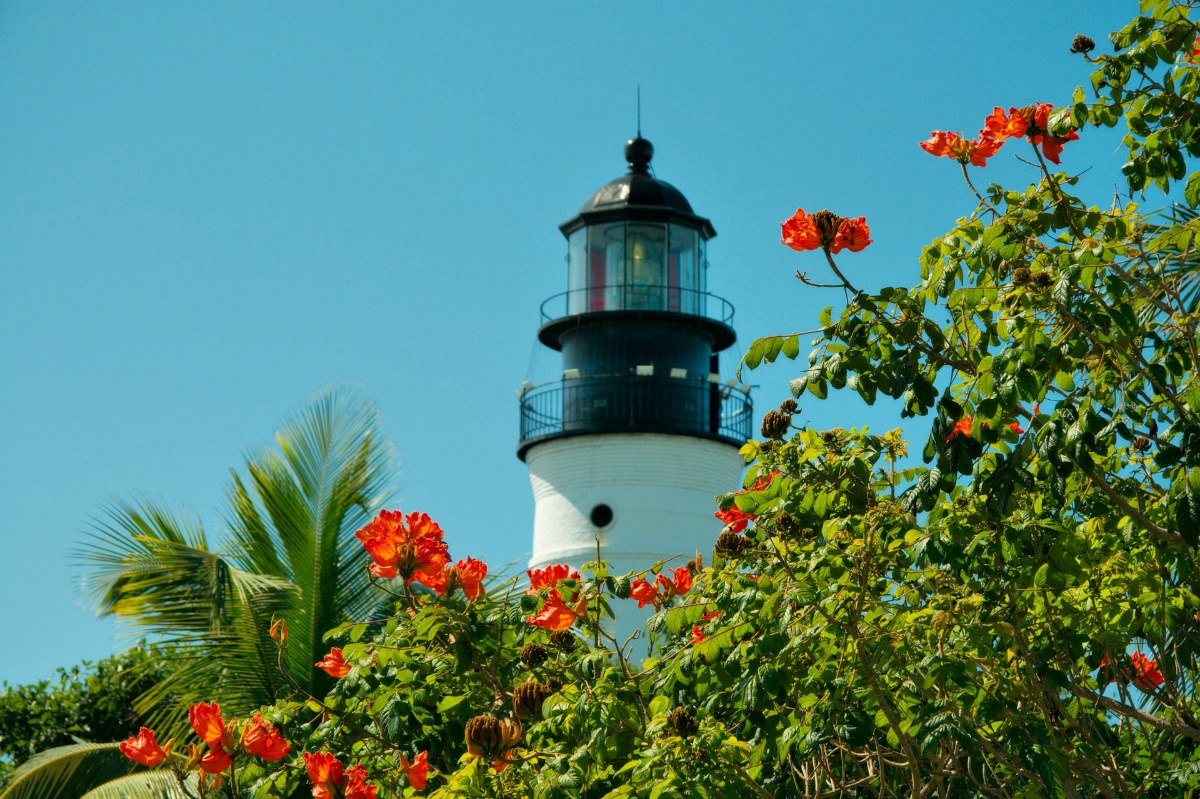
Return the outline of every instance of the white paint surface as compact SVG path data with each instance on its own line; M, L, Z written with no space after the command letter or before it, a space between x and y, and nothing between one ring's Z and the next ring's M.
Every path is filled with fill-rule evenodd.
M656 562L682 555L668 565L679 566L700 551L707 561L722 524L714 517L715 495L739 489L745 462L735 446L701 438L664 434L632 433L583 435L552 440L532 447L526 455L535 502L534 542L530 568L565 562L575 567L596 557L596 541L600 539L601 553L614 574L646 569ZM602 502L613 509L613 522L599 529L589 521L592 509ZM622 612L618 629L623 633L635 620ZM630 610L637 606L632 600L627 600Z

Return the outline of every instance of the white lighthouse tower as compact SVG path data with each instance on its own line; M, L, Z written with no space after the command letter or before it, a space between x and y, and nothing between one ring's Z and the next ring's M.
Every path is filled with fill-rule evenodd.
M532 569L559 562L577 566L596 557L597 546L615 574L646 569L657 561L682 554L675 567L710 548L721 526L714 516L714 495L736 489L745 463L737 451L750 435L752 410L748 389L719 375L718 353L735 343L732 305L707 292L707 243L716 233L710 221L695 214L682 192L648 173L654 147L639 136L624 145L630 171L593 192L575 217L559 226L568 241L568 290L543 303L539 341L562 354L562 377L522 391L519 456L528 466L535 502Z

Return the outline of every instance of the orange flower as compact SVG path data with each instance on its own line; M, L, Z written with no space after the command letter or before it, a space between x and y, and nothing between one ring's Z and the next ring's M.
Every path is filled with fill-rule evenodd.
M1075 130L1071 129L1065 137L1052 137L1048 135L1035 137L1035 143L1040 145L1044 156L1050 161L1057 165L1060 164L1060 157L1064 144L1070 141L1078 140L1079 136Z
M797 209L796 213L787 220L781 223L782 233L781 242L796 251L801 251L818 249L821 245L821 239L820 234L811 217L802 209Z
M744 493L762 491L768 487L775 477L781 474L780 470L775 470L767 474L759 476L751 487L747 489L743 489L735 493L739 494Z
M1151 660L1140 652L1134 652L1131 656L1131 660L1134 671L1133 683L1136 687L1145 692L1152 692L1164 684L1165 680L1158 668L1156 660Z
M310 753L304 754L305 765L310 779L313 783L313 799L336 799L338 790L343 782L344 768L340 761L328 752Z
M973 422L973 416L969 414L965 414L959 418L946 438L947 443L960 434L970 437Z
M936 156L953 158L963 164L970 163L975 166L981 167L986 166L986 160L996 154L1003 143L995 139L986 131L981 131L978 137L973 141L954 133L934 131L929 140L919 143L919 147Z
M643 578L637 578L631 584L629 597L637 601L639 610L649 604L654 604L657 608L658 600L658 593L654 587L648 581Z
M371 573L385 579L402 576L410 583L416 580L418 572L427 572L433 582L438 579L437 574L449 561L442 528L425 513L414 512L405 517L401 512L384 510L372 521L355 533L374 562L370 568Z
M189 712L189 720L190 724L198 736L211 747L220 747L223 740L225 728L225 722L220 716L220 708L216 702L191 705Z
M219 774L228 769L232 764L232 758L224 749L219 746L212 746L208 752L201 759L199 765L200 770L209 774Z
M859 252L871 243L869 228L865 221L865 217L860 217L853 219L846 218L841 221L831 248L833 253L838 253L843 249L848 249L852 252Z
M168 755L171 747L170 741L165 750L157 743L154 731L142 726L138 734L119 744L119 750L128 758L144 766L153 767L164 761Z
M365 783L368 773L363 765L356 765L346 771L343 783L343 799L375 799L377 787Z
M545 603L540 611L527 619L527 623L535 626L539 626L552 631L567 630L576 620L577 614L565 604L558 589L551 589Z
M342 649L339 647L333 647L323 660L314 664L318 668L322 669L335 678L343 678L349 674L351 667L344 661Z
M919 147L928 153L937 157L952 157L952 153L951 146L961 138L953 133L934 130L929 139L919 143Z
M444 534L442 528L430 518L429 514L422 512L413 512L404 517L413 538L425 538L442 541Z
M673 570L673 584L675 595L682 595L687 593L692 588L693 582L691 571L686 567L678 567Z
M1194 64L1200 63L1200 37L1198 37L1194 44L1190 55L1185 57L1185 61Z
M288 754L290 750L290 746L272 725L264 721L261 714L255 715L243 730L241 741L247 753L258 756L267 761L278 761Z
M985 130L990 136L998 141L1002 141L1007 138L1019 138L1025 135L1027 127L1027 121L1018 109L1010 107L1007 116L1001 107L994 107L993 113L985 119Z
M1020 426L1019 422L1014 421L1010 423L1007 426L1019 435L1023 434L1026 430Z
M381 571L390 571L394 569L398 558L398 546L408 539L404 527L402 511L382 510L375 519L359 530L355 534ZM374 566L371 571L376 572Z
M487 564L468 556L465 560L459 560L455 566L459 582L464 594L469 601L474 601L484 595L485 589L482 581L488 570Z
M695 645L703 642L707 637L700 626L693 626L692 637L690 641L691 645Z
M720 520L734 533L738 533L745 529L749 522L756 519L755 515L740 511L735 505L726 510L720 510L714 513L715 517Z
M410 786L416 790L424 790L426 786L428 768L427 751L422 751L410 762L404 755L400 755L400 767L404 770Z
M581 580L579 572L571 570L567 564L556 564L540 569L526 570L530 580L530 588L525 591L526 594L535 594L544 588L555 588L562 579L568 579Z

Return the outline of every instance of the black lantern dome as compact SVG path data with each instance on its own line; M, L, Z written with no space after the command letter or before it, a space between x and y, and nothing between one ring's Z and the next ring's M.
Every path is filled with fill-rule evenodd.
M707 242L717 234L709 220L696 214L680 190L650 174L653 145L639 136L624 145L628 172L591 193L576 216L559 226L568 241L568 290L543 303L539 341L563 353L564 378L551 398L544 389L522 394L521 454L544 438L595 432L651 432L680 433L743 443L749 434L749 396L721 382L716 354L735 343L732 305L707 292Z

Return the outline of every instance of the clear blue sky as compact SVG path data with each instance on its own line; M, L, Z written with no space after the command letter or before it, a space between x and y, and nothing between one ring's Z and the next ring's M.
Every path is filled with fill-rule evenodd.
M821 275L820 258L781 247L778 224L799 206L867 216L876 244L842 263L866 287L914 283L919 249L973 207L953 162L924 155L915 144L935 128L975 131L994 104L1066 103L1089 69L1067 50L1075 32L1103 39L1136 13L1136 2L505 4L0 2L0 641L0 679L20 683L116 649L120 632L82 603L71 553L109 499L147 493L193 508L216 530L227 475L244 450L269 441L275 424L325 384L357 383L378 399L402 463L402 507L427 510L446 527L454 551L505 564L530 549L533 505L526 470L516 456L516 387L546 359L533 349L539 302L566 287L565 244L557 228L594 188L624 172L621 144L635 132L635 86L642 84L644 134L656 144L656 175L676 185L715 226L709 288L736 304L740 349L758 335L807 329L837 296L804 287L791 276L800 267ZM1108 206L1119 175L1118 133L1088 130L1064 152L1064 167L1083 171L1091 200ZM900 424L894 411L840 398L827 403L804 399L802 419L819 427ZM782 400L799 367L786 362L754 373L758 414ZM980 177L1025 184L1032 172L1013 158L1010 145Z

